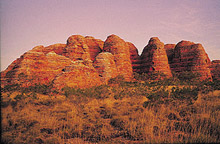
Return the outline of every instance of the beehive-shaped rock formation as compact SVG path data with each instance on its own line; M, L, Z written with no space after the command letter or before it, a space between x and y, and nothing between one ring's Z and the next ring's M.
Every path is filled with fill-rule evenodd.
M127 44L124 40L119 37L115 35L109 35L104 43L103 51L112 53L114 57L114 61L115 61L118 73L126 79L124 80L131 80L132 78L133 73L132 66L130 58L130 54L128 45Z
M211 79L212 79L211 73L209 67L211 63L209 58L202 45L200 44L196 44L192 42L186 41L180 41L176 46L174 50L174 54L173 59L171 64L171 68L174 72L179 73L186 71L189 71L200 75L200 80Z
M141 55L141 59L142 63L141 68L141 72L146 73L150 73L155 71L160 73L164 75L166 77L170 77L172 76L169 64L168 65L168 60L166 52L164 48L164 44L156 37L154 37L150 39L148 44L144 49Z
M94 67L97 71L99 74L100 78L102 82L107 83L109 79L116 77L118 74L118 73L114 59L114 57L111 53L107 52L103 52L99 54L96 58L93 65L94 65Z
M54 52L53 51L46 54L45 54L41 51L46 48L42 47L44 46L38 46L24 54L10 65L6 70L2 72L1 77L2 75L2 84L6 85L9 84L20 84L25 87L26 86L28 86L38 84L49 84L56 76L57 75L63 71L61 70L72 63L70 59L60 55L58 55Z
M67 41L67 45L64 50L63 55L69 58L74 61L79 60L83 60L90 61L91 59L89 51L89 48L87 44L86 43L85 37L84 37L80 35L73 35L69 37Z
M185 71L194 73L195 74L199 74L199 80L220 80L220 61L218 60L211 62L202 45L187 41L180 41L177 45L171 44L164 45L158 38L154 37L150 39L148 44L144 49L140 57L138 54L137 48L131 43L126 41L115 35L108 36L105 42L102 41L89 36L85 37L78 35L73 35L68 38L67 44L56 44L45 47L43 46L38 46L25 53L19 58L10 64L7 69L1 72L1 86L3 87L6 85L18 84L23 87L31 86L37 84L43 84L47 85L52 84L56 88L60 90L66 86L84 88L95 86L105 83L106 84L109 79L121 75L128 81L133 79L133 72L144 73L151 73L155 72L165 77L172 77L171 70L180 76Z

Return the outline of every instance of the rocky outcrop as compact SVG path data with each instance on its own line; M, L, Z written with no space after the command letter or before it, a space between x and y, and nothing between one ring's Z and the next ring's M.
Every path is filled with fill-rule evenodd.
M78 35L74 35L69 37L66 44L56 44L45 47L41 46L34 47L33 49L27 52L18 59L11 64L6 70L1 73L2 81L2 85L15 84L19 84L24 87L33 85L38 84L44 84L48 85L53 81L58 82L54 78L58 79L63 76L64 77L68 77L73 79L67 80L65 82L67 86L76 86L73 84L68 84L72 82L71 81L75 82L79 82L81 78L81 83L77 84L80 87L87 86L91 85L92 87L94 81L98 86L100 83L100 78L96 76L98 76L98 74L92 65L91 57L95 58L98 53L100 53L104 43L103 41L96 39L92 37L85 37ZM65 72L64 74L65 67L71 65L75 61L77 61L74 66L73 70L77 71L74 73L82 73L75 77L72 76L73 72ZM80 61L82 61L84 67L75 65ZM55 85L59 85L57 82Z
M74 61L79 60L94 61L95 57L102 51L104 42L98 39L93 38L95 37L88 36L84 37L80 35L73 35L68 38L66 46L63 51L63 55L69 58Z
M134 44L130 43L132 42L127 42L128 48L129 46L130 56L131 62L132 64L133 72L135 72L139 73L140 71L141 62L140 57L138 53L138 51Z
M170 77L172 76L169 64L168 65L168 60L166 52L164 48L164 44L156 37L154 37L150 39L148 44L144 49L141 55L141 62L142 60L141 68L141 72L143 73L147 73L158 72L162 75L160 76L164 75L166 77Z
M85 41L89 49L89 52L91 60L94 61L96 56L102 51L104 43L102 40L96 39L95 38L90 36L86 36L85 39Z
M58 43L58 44L51 45L46 47L43 49L42 48L42 52L46 54L52 51L59 55L62 55L65 47L66 47L66 44L62 44Z
M80 35L73 35L68 38L66 47L64 48L63 55L69 58L74 61L81 60L87 61L91 61L90 53L89 52L89 48L86 42L85 37L84 37Z
M155 72L164 77L172 77L171 70L180 76L185 71L199 74L199 79L202 80L208 79L212 80L220 80L220 60L216 60L211 62L202 45L187 41L180 41L177 45L171 44L164 45L159 39L155 37L150 39L148 44L144 49L140 57L138 54L137 48L131 43L126 41L115 35L108 36L105 42L102 41L89 36L84 37L79 35L73 35L68 38L67 44L56 44L45 47L43 46L37 46L25 53L19 58L12 62L5 71L1 72L1 84L4 88L5 85L20 84L20 86L25 87L37 84L43 84L47 85L52 84L56 88L60 90L66 86L84 88L95 86L105 83L110 79L120 75L124 77L128 81L132 80L133 76L133 72L144 73L151 73Z
M177 73L181 73L185 71L192 72L196 74L200 75L200 80L211 79L212 79L211 73L209 68L210 62L210 60L202 45L200 44L196 44L192 42L186 41L180 41L176 46L174 50L174 54L173 59L171 63L171 70Z
M103 51L112 53L113 57L114 55L114 60L117 68L118 74L124 77L126 81L127 80L131 80L132 78L133 73L132 68L132 64L131 64L129 48L127 44L124 40L119 37L115 35L110 35L106 40L104 43Z
M75 61L74 63L69 66L66 67L61 74L57 75L57 76L53 81L53 87L59 90L67 86L69 87L82 88L89 88L89 87L101 85L102 83L99 76L97 72L93 67L85 65L83 61Z
M42 46L38 46L22 55L20 58L15 61L2 73L3 81L2 83L5 85L10 84L20 84L25 87L28 86L38 84L44 84L48 85L56 76L57 75L63 71L61 70L72 63L70 59L60 55L58 55L54 52L53 51L46 54L40 51L45 48Z
M174 54L174 49L176 45L174 44L166 44L165 46L164 44L164 48L166 51L167 55L169 64L172 62Z
M215 82L216 80L220 81L220 60L213 60L211 63L211 64L210 68L212 77Z
M103 52L99 54L96 58L93 65L94 65L94 67L97 71L99 74L100 78L102 82L107 83L109 79L116 77L118 74L118 73L114 59L114 57L111 53L107 52Z

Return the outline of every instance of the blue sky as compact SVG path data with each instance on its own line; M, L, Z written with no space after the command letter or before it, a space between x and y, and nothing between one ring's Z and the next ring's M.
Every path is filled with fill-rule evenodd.
M187 40L202 44L203 45L211 60L216 59L220 59L220 0L146 0L1 0L1 70L4 70L8 65L25 52L38 45L42 45L46 46L57 43L66 43L67 38L72 35L77 34L85 36L89 35L104 41L108 35L115 34L127 41L132 42L138 48L140 53L147 44L150 38L157 36L164 44L171 43L175 44L182 40Z

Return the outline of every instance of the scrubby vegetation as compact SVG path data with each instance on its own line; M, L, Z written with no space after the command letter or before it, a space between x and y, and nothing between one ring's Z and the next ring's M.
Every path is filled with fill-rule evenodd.
M65 87L59 93L49 86L43 85L37 85L34 87L22 88L18 85L7 86L1 89L2 129L2 143L63 143L87 143L91 142L102 143L220 143L220 85L219 81L212 82L208 81L201 82L191 81L185 82L176 78L157 80L149 80L142 74L135 74L136 81L130 82L125 82L121 76L109 80L109 84L85 89L81 89Z

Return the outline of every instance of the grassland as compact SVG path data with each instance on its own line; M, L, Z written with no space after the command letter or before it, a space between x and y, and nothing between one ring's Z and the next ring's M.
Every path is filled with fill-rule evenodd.
M135 75L136 80L132 82L125 82L120 76L110 80L108 85L104 85L87 89L65 88L59 92L53 89L49 86L41 85L22 89L19 85L7 86L1 89L1 124L2 134L1 142L14 144L27 143L99 143L220 143L220 81L210 82L181 81L176 79L153 80L145 79L143 75Z

